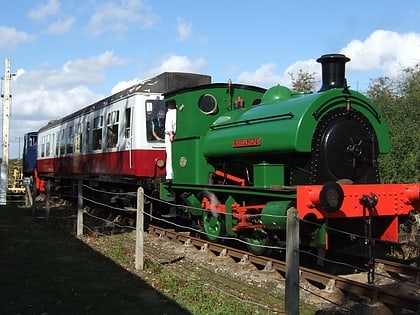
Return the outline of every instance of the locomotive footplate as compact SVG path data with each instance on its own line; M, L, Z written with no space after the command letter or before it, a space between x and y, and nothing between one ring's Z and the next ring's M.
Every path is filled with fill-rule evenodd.
M363 219L366 215L366 202L369 206L369 215L372 219L379 218L382 226L372 226L374 232L373 237L377 238L383 241L395 242L399 242L399 230L401 222L399 220L408 219L411 213L420 211L420 184L359 184L355 185L340 185L343 192L343 200L341 206L335 211L329 211L323 207L321 195L323 185L297 186L297 208L299 212L299 216L303 219L310 216L320 220L324 220L328 223L336 219L348 218L350 223L352 219ZM351 224L347 224L348 232L356 232L351 229Z

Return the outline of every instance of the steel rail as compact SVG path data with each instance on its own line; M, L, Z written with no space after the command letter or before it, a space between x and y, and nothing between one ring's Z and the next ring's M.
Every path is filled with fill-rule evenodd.
M305 267L299 267L300 271L301 277L307 280L319 283L325 286L330 285L333 280L335 287L345 292L351 293L358 296L363 296L368 298L373 302L379 301L385 304L396 306L413 311L420 311L420 296L408 295L400 290L395 290L380 287L375 285L371 285L346 278L342 276L333 275ZM191 245L217 253L222 256L227 256L251 263L259 266L263 266L267 269L275 270L282 274L286 273L286 266L285 262L264 256L257 256L245 251L230 247L222 244L212 243L205 240L193 237L184 233L180 233L170 229L166 229L157 226L149 225L148 232L156 236L164 236L169 239ZM419 271L417 268L403 270L402 264L390 264L386 261L379 261L384 264L385 270L400 273L407 273L412 276L417 276Z

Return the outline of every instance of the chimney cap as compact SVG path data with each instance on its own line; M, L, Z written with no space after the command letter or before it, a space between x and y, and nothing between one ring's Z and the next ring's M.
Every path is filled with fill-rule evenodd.
M346 88L347 84L345 78L345 63L351 59L342 54L326 54L318 58L317 62L321 63L322 67L322 88L317 92L322 92L328 90L336 88Z
M350 58L346 57L344 54L340 54L334 53L336 54L325 54L323 55L319 58L316 61L320 63L329 62L335 62L340 59L346 62L350 61Z

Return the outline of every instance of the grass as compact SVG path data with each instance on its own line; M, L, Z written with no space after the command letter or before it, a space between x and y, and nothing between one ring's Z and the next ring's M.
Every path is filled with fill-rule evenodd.
M168 268L164 268L154 263L147 263L145 272L153 274L155 281L155 286L166 292L174 299L180 302L183 306L187 308L194 314L255 314L273 314L273 310L267 310L259 306L248 304L234 297L234 295L228 295L228 290L222 291L215 286L211 286L212 281L211 277L204 282L195 275L193 270L189 269L188 278L184 278L173 270L168 271ZM229 283L230 291L232 288L232 283Z
M47 221L33 218L29 209L3 205L0 209L0 277L3 289L0 293L0 314L165 314L210 314L281 314L284 309L283 301L253 287L246 288L245 284L214 275L210 272L203 277L199 270L190 269L177 271L169 266L150 261L145 261L145 270L138 272L134 272L133 239L128 233L92 238L88 245L55 224L53 220ZM276 305L269 310L255 304L250 304L235 298L238 293L245 300L261 301L265 305ZM313 315L316 309L306 306L301 308L301 315ZM227 293L232 292L232 296Z
M93 250L77 239L44 221L36 220L32 218L28 209L20 208L13 206L0 206L0 276L2 287L0 294L0 314L7 314L164 314L191 314L191 312L182 307L173 300L155 290L140 278L127 271L108 258Z
M217 275L211 272L184 266L175 264L167 264L163 265L146 258L143 271L138 271L138 275L158 291L164 293L167 297L176 301L183 307L188 310L193 314L207 314L212 315L221 314L277 314L277 311L269 310L257 305L249 304L234 297L237 293L243 291L243 283L236 282L231 279ZM134 239L130 234L124 233L110 236L97 237L89 238L87 241L92 247L102 252L113 260L127 269L133 269ZM284 308L280 299L275 301L276 308ZM267 297L265 292L261 292L260 301L266 301ZM253 297L259 291L254 288L252 293ZM228 291L233 291L230 296ZM131 260L126 258L131 256Z
M194 264L189 264L185 258L185 265L181 262L160 264L146 256L145 259L144 270L138 272L139 276L160 292L162 292L170 298L177 301L181 306L187 309L193 314L241 314L245 315L258 314L284 314L284 302L283 298L255 286L212 271ZM127 269L133 269L133 254L135 244L134 237L128 233L122 233L109 236L95 237L88 237L86 240L88 244ZM306 304L300 304L300 315L312 315L316 313L317 308ZM126 259L131 256L131 260Z

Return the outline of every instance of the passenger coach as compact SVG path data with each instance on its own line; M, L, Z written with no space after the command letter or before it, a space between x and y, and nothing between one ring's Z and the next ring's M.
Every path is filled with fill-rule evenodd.
M158 111L165 111L162 94L168 91L184 87L193 86L210 83L212 77L205 75L182 73L165 73L124 90L101 100L63 118L50 122L39 130L38 141L38 169L40 176L45 179L54 179L54 184L62 186L72 184L74 180L87 180L98 185L111 185L117 187L119 183L133 184L151 188L155 179L164 174L165 170L165 152L164 143L152 138L152 121L156 118Z

